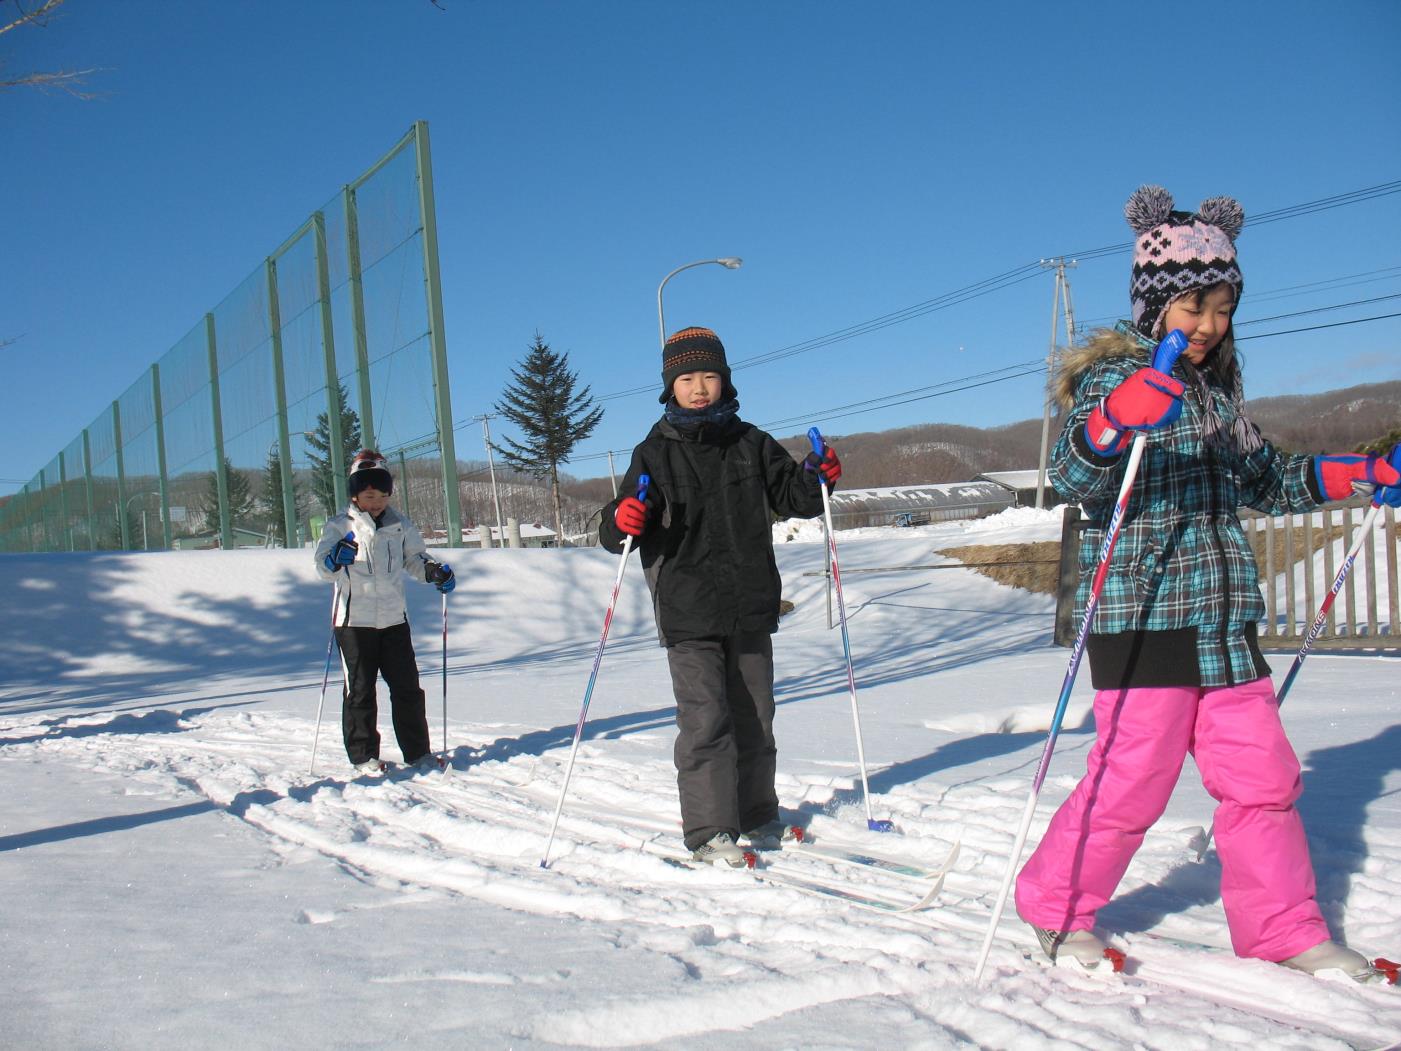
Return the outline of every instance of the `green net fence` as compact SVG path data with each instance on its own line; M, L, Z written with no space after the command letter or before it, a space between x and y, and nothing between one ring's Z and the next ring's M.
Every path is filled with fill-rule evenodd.
M142 550L301 545L316 538L321 521L345 507L345 466L360 447L375 447L402 467L400 499L432 542L458 546L462 533L443 332L427 126L420 121L386 156L324 205L0 508L0 551Z

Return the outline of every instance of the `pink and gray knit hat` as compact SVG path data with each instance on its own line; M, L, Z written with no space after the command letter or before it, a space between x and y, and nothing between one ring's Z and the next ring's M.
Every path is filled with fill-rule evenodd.
M1184 295L1224 283L1233 286L1238 304L1243 291L1243 276L1237 262L1234 241L1244 224L1244 211L1232 197L1216 197L1203 201L1197 213L1174 211L1171 193L1159 186L1141 186L1128 200L1124 216L1136 235L1131 283L1132 321L1136 329L1154 339L1162 334L1157 331L1170 304Z

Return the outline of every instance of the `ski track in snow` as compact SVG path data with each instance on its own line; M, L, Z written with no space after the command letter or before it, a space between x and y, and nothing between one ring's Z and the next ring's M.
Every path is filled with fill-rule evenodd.
M640 848L645 840L680 840L668 713L603 731L583 744L547 870L539 865L570 742L551 732L542 746L514 752L503 740L544 730L525 705L520 728L452 719L449 771L350 780L338 738L335 696L328 698L316 776L306 773L313 718L273 706L239 709L199 703L248 682L216 680L176 708L128 696L98 710L35 705L22 715L7 707L0 745L6 760L64 765L123 778L132 792L185 801L196 795L252 828L285 860L307 850L336 861L348 874L414 901L459 896L501 908L592 924L629 950L651 954L686 981L613 992L592 1004L533 1010L518 1036L545 1045L620 1047L676 1043L723 1030L767 1033L766 1023L822 1005L879 1002L901 1017L907 1046L1041 1048L1341 1048L1381 1043L1401 1033L1401 999L1394 991L1331 986L1263 964L1158 945L1158 958L1209 985L1219 977L1278 999L1280 986L1298 990L1324 1032L1299 1029L1183 992L1032 966L1023 957L1028 935L1008 910L982 987L971 986L971 969L1025 799L1040 740L979 766L933 766L922 777L894 778L899 752L872 768L873 806L901 829L898 836L868 834L848 745L834 730L831 749L784 742L785 700L822 697L840 714L845 685L832 667L821 684L783 653L786 646L810 657L832 644L821 623L821 585L786 565L787 594L808 606L779 637L780 803L817 837L938 866L956 839L963 847L937 908L906 916L873 913L729 871L678 869ZM853 648L867 654L868 691L890 706L941 688L940 667L959 671L963 702L910 717L909 725L961 738L985 734L1044 734L1053 683L1044 669L1063 668L1063 650L1040 654L1009 682L980 678L979 654L1014 663L1044 644L1046 599L1021 597L1011 609L1030 609L1026 624L975 614L1014 592L969 574L945 574L936 593L914 573L849 578ZM1194 825L1168 817L1150 834L1103 920L1132 947L1145 935L1225 945L1212 854L1199 863L1191 845ZM1401 886L1401 826L1394 818L1366 824L1338 847L1362 854L1344 884L1346 899L1326 902L1359 945L1395 946ZM523 640L454 649L452 664L482 664L453 688L491 690L522 674L572 698L583 680L591 623L574 625L556 653L523 659ZM1018 521L1039 540L1047 520L1010 515L1012 526L902 531L902 545L843 540L842 555L854 565L928 562L930 543L907 542L922 532L946 543L1015 538ZM377 983L551 990L567 976L521 962L519 969L411 971L376 975ZM605 663L605 679L665 668L635 611ZM899 877L800 857L793 861L839 884L911 895ZM133 668L129 654L104 667L101 653L75 654L64 686L76 697L103 673L119 679ZM1075 783L1082 758L1052 767L1029 843L1034 846L1053 808ZM419 648L434 740L440 733L431 635L420 626ZM302 924L336 923L337 910L309 904L297 913ZM911 625L911 608L953 610L953 615ZM547 585L530 578L517 608L538 602ZM858 1032L831 1033L832 1047L863 1046ZM596 593L610 566L597 559L586 570ZM1067 729L1084 719L1089 694L1078 692ZM470 586L508 588L508 580L462 575ZM569 613L531 629L542 641ZM1001 706L979 703L982 690L1011 698ZM807 757L794 773L784 769L788 751ZM1079 753L1087 739L1064 739L1062 750ZM644 691L643 711L660 705ZM617 716L616 704L591 716Z
M557 793L564 755L556 753L474 765L471 746L458 747L450 773L421 775L400 771L381 781L298 774L310 728L303 719L246 712L209 714L184 722L181 734L56 736L21 746L43 762L63 761L125 777L135 785L176 798L191 790L268 835L283 852L306 847L335 859L363 879L462 895L502 907L616 926L616 937L672 959L699 982L696 992L666 997L647 991L585 1009L542 1014L531 1024L531 1036L550 1043L585 1047L644 1046L713 1030L719 1017L726 1028L743 1029L819 1004L866 997L899 996L927 1020L953 1032L976 1032L986 1046L1044 1046L1143 1047L1256 1045L1266 1032L1272 1048L1339 1046L1249 1018L1176 1027L1171 1013L1190 1009L1191 998L1112 985L1093 977L1026 969L1019 946L1004 932L991 957L996 980L972 990L967 975L1020 809L1020 800L997 786L921 786L881 799L903 832L898 843L863 831L855 806L821 813L837 792L851 786L838 778L780 778L781 803L788 812L813 812L811 831L937 864L954 836L962 836L963 853L942 900L973 905L960 926L941 925L938 908L912 920L860 912L795 891L764 885L739 872L678 870L629 846L629 812L655 813L656 834L677 825L673 769L667 764L623 762L598 743L583 746L570 795L576 810L621 807L625 817L617 823L565 811L548 871L538 867L552 808L540 795ZM1387 990L1362 999L1350 988L1332 995L1333 1022L1357 1032L1401 1030L1401 1003ZM1126 890L1183 861L1186 843L1146 845ZM548 983L549 978L463 973L379 978L489 984ZM1354 894L1394 901L1398 883L1378 871L1361 874ZM883 883L878 873L829 872L859 888ZM1401 855L1394 835L1368 841L1374 857ZM1152 1032L1152 1041L1122 1044L1126 1031ZM1260 983L1281 981L1277 969L1261 967ZM1185 923L1181 936L1196 937L1196 926ZM307 916L307 922L332 922L334 916ZM1195 967L1243 965L1213 960Z

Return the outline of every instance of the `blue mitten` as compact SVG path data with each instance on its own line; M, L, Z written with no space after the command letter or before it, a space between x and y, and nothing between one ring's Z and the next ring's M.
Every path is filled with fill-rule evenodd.
M333 573L352 564L355 560L358 552L358 544L354 539L354 532L348 532L345 537L337 541L324 560L326 567Z
M1395 508L1401 508L1401 484L1395 484L1379 488L1374 495L1374 500L1379 504L1383 504ZM1401 473L1401 443L1394 445L1386 457L1386 462L1394 469Z

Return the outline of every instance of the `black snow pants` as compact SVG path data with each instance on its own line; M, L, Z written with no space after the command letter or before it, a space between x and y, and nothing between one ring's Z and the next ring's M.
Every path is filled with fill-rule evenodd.
M380 757L380 735L377 728L376 678L382 674L389 687L394 733L405 763L413 763L430 751L424 692L421 687L409 626L407 622L383 629L364 627L336 627L335 634L341 655L344 677L342 725L346 750L352 765Z
M772 639L767 631L734 634L721 638L682 641L666 648L675 697L678 734L674 749L685 845L693 850L721 831L737 836L779 817L775 787L776 747L772 726L774 717Z

